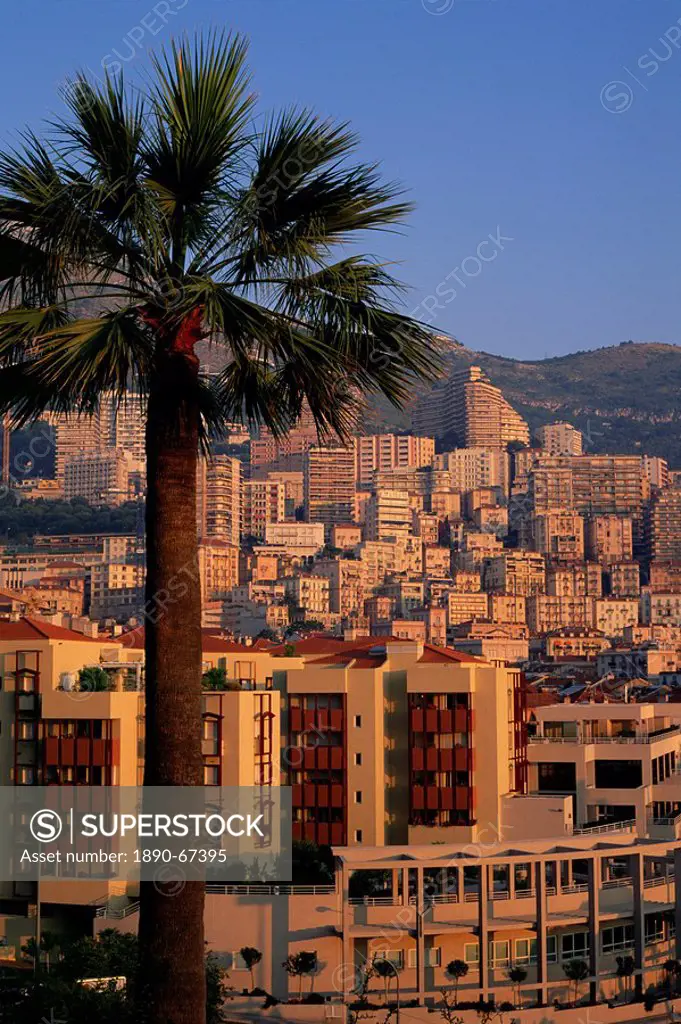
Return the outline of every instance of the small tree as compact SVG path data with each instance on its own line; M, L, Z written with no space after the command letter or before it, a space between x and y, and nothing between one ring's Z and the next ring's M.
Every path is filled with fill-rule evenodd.
M240 954L250 973L251 981L251 990L255 989L254 972L254 968L262 959L262 952L255 947L245 946L240 949Z
M300 956L302 964L302 974L310 976L311 982L310 991L312 992L314 988L314 978L319 966L318 956L316 951L301 951Z
M519 965L512 965L507 972L509 980L512 982L514 991L514 1001L517 1005L521 1004L520 987L527 977L527 970L523 967Z
M670 996L676 987L675 983L680 971L681 966L678 960L673 959L669 959L664 963L663 968L666 978L666 983Z
M385 958L377 958L373 964L374 970L377 976L382 978L384 983L384 1000L387 1004L388 999L391 979L397 975L398 967L394 962Z
M577 1002L579 990L579 984L587 978L590 972L589 965L583 959L573 959L563 963L563 968L566 978L574 984L574 1000Z
M446 1024L463 1024L463 1018L456 1013L457 1004L456 1000L456 996L446 989L441 989L441 995L442 999L438 1006L439 1012ZM460 963L463 961L456 961Z
M616 957L617 967L617 977L624 979L625 989L625 994L629 996L631 985L631 979L635 971L635 961L630 955L624 957L620 956Z
M469 972L469 967L467 963L460 959L454 959L447 964L446 968L446 972L454 981L454 1006L456 1007L458 1003L458 988L460 979L466 977Z
M317 968L318 962L317 952L309 951L301 951L301 952L289 955L282 964L285 971L291 976L299 977L299 999L302 999L302 979L304 975L312 975Z

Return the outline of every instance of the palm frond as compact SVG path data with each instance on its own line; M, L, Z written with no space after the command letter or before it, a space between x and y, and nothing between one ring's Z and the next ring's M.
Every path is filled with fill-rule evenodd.
M156 76L151 87L154 115L145 144L145 155L150 182L167 217L176 226L182 220L181 237L174 237L175 245L190 246L199 233L204 204L215 202L215 191L230 172L229 160L243 144L244 132L255 97L248 93L249 77L245 63L247 45L241 37L212 33L205 40L199 37L192 44L186 39L172 45L152 60Z
M305 113L298 115L287 112L268 125L257 146L250 180L235 197L229 233L221 248L212 254L212 274L221 273L236 284L248 285L280 268L289 274L310 272L315 264L326 261L332 248L347 243L358 232L399 225L411 208L410 203L398 200L403 190L396 184L383 182L377 166L364 163L347 164L345 159L356 147L356 138L347 128Z

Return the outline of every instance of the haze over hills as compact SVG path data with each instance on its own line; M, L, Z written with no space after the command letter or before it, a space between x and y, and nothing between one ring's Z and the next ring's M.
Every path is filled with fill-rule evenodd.
M509 401L527 420L532 431L549 422L565 419L585 434L585 452L598 453L659 455L667 459L672 468L681 468L681 347L670 344L625 342L619 345L536 361L522 361L472 350L447 338L444 375L471 364L480 366ZM387 428L410 429L410 407L400 414L384 402L374 402L364 418L368 429ZM429 390L421 388L415 394L415 398Z

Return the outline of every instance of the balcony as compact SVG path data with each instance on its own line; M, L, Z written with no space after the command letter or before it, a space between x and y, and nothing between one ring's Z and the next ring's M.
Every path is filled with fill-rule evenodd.
M528 744L586 745L591 744L649 744L681 733L681 726L675 725L660 729L650 730L638 730L629 735L629 733L613 736L602 736L592 734L585 730L580 730L575 736L548 736L542 735L528 736Z

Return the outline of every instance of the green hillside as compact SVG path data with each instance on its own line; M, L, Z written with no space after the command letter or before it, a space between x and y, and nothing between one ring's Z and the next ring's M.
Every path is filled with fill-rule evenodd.
M626 342L616 346L537 361L521 361L469 350L456 342L450 342L445 362L451 371L472 364L481 366L510 402L528 421L532 430L547 422L562 420L572 423L585 433L587 451L659 455L667 459L673 468L681 468L681 347L667 344ZM410 424L409 410L399 414L381 402L367 410L365 423L371 429L390 427L408 429Z

